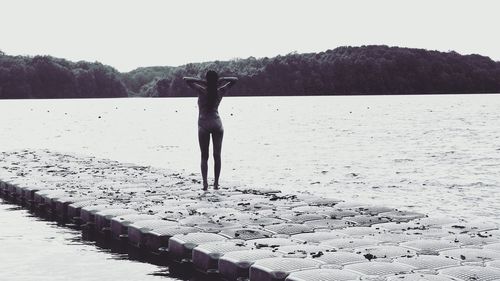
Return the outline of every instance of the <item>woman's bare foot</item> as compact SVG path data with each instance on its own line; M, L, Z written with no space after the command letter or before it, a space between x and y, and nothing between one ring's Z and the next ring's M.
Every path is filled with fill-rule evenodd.
M218 190L219 188L219 184L218 183L214 183L214 190Z
M203 190L207 190L208 188L208 184L209 183L205 182L203 184Z

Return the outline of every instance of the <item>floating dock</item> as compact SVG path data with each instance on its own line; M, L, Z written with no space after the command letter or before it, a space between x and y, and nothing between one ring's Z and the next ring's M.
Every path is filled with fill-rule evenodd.
M500 232L498 223L485 221L463 221L437 215L429 215L382 206L376 206L347 202L340 199L323 198L308 194L284 194L276 190L246 189L233 188L204 192L200 189L201 183L193 176L184 176L165 170L96 158L63 154L44 150L23 150L0 153L0 196L32 210L38 215L55 220L67 226L81 229L86 236L104 242L100 245L118 245L130 252L139 252L169 264L175 264L211 277L227 280L275 281L384 280L440 280L487 281L500 280Z

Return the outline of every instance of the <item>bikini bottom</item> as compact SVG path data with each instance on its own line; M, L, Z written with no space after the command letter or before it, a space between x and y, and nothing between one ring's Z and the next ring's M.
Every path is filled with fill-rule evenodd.
M220 118L206 118L202 119L198 119L198 129L200 132L213 133L223 133L224 129Z

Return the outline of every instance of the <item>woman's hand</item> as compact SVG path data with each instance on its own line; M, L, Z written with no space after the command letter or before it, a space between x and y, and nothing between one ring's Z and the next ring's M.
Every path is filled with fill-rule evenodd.
M224 95L230 87L231 88L238 80L238 78L236 77L223 77L219 78L218 82L223 84L222 86L218 87L218 91L220 95Z
M183 77L182 79L187 82L188 86L202 94L205 94L206 92L206 82L205 80L193 77Z

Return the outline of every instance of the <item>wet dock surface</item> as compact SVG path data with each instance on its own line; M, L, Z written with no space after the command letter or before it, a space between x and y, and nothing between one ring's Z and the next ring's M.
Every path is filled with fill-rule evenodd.
M196 177L184 176L164 170L90 157L61 154L44 150L30 151L25 150L1 153L0 194L7 200L24 206L39 215L80 230L88 238L119 251L136 252L149 257L152 262L189 271L195 270L212 278L263 280L357 280L362 279L393 280L500 280L500 231L496 222L479 220L464 221L442 216L394 209L389 206L372 206L344 201L340 198L323 198L308 194L287 194L274 190L228 188L217 191L203 192Z

